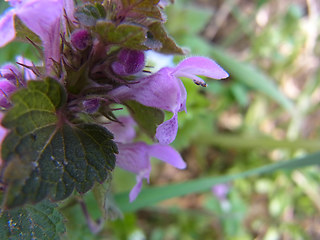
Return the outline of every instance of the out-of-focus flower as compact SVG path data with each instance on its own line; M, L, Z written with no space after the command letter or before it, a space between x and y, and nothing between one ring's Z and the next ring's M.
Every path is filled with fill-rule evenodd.
M172 112L173 113L173 117L158 126L156 133L156 138L163 144L169 144L175 139L178 128L178 112L186 110L186 104L187 92L182 82L178 77L185 77L193 80L197 85L206 86L206 83L196 75L204 76L215 79L222 79L230 76L219 65L209 58L201 57L189 57L173 68L167 67L160 70L156 73L143 79L139 79L138 83L120 87L110 92L112 96L120 101L130 100L134 100L144 105L161 109Z
M151 170L151 165L150 158L154 157L172 165L177 168L182 169L186 167L186 164L183 160L179 153L169 145L159 144L148 145L143 142L128 143L134 138L133 129L135 122L129 117L121 117L119 119L121 123L114 122L106 126L114 135L117 142L119 153L117 156L116 165L121 168L136 174L136 184L131 191L129 196L130 202L136 199L142 187L143 179L147 179L148 183Z
M9 0L10 4L12 7L1 16L0 23L0 47L4 46L15 38L14 16L18 16L25 25L32 31L39 36L42 41L43 45L47 71L50 71L52 60L59 61L60 53L60 23L63 12L64 6L66 7L66 11L71 16L72 16L71 12L73 7L73 0Z
M222 201L226 200L227 194L228 194L230 190L230 186L229 184L221 183L223 184L218 184L213 186L212 188L212 192L214 196L216 196L218 200Z

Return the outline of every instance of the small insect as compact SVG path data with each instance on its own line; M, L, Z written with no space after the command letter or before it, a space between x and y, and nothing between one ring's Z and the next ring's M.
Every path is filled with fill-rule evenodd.
M201 79L201 81L197 79L193 79L193 82L197 85L199 85L203 87L207 87L207 83L205 82Z

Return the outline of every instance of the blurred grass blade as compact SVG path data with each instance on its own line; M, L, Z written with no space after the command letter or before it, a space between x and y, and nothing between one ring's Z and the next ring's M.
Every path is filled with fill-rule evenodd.
M207 191L215 184L223 183L242 178L263 174L272 173L278 170L292 170L303 167L319 164L320 162L320 152L286 161L271 164L257 168L241 173L217 177L209 177L197 179L182 183L175 184L171 184L167 186L160 187L146 188L142 191L138 197L133 203L129 203L128 196L128 192L115 195L115 199L119 207L122 211L127 212L134 211L157 203L164 200L189 194L202 192Z
M210 56L222 65L229 73L232 78L237 81L241 82L250 87L265 94L277 102L293 115L295 111L294 110L294 106L292 102L280 91L272 79L271 79L249 63L240 62L233 57L228 55L226 52L219 48L211 45L210 52Z

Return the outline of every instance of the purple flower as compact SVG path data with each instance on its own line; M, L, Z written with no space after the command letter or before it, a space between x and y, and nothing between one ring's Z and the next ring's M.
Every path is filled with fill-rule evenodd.
M136 127L136 122L131 117L127 116L122 116L118 118L119 122L111 122L110 124L106 125L107 129L113 133L114 135L114 139L116 142L125 143L131 143L135 137L136 136L135 125Z
M92 38L91 35L88 30L84 29L78 29L74 31L71 36L71 42L73 46L77 49L81 50L85 50L92 42Z
M94 98L95 99L84 100L83 102L83 106L85 111L90 114L94 113L99 109L100 105L100 104L99 100Z
M12 64L9 63L2 66L1 65L0 72L0 77L4 78L11 82L15 85L17 86L24 85L25 82L24 81L22 74L16 66Z
M184 77L192 79L197 85L206 86L206 83L196 75L200 75L216 79L222 79L230 76L219 65L209 58L201 57L190 57L183 61L174 68L169 67L163 68L156 73L144 78L140 79L138 83L120 87L109 93L116 99L119 99L119 101L134 100L144 105L161 109L172 112L173 114L172 118L159 125L156 132L156 138L163 144L170 144L175 138L177 133L178 127L177 113L186 110L186 102L187 94L184 86L182 82L178 77Z
M124 76L135 74L139 72L144 68L145 64L145 59L144 52L142 51L126 49L123 49L119 52L117 61L116 61L111 65L112 69L116 74Z
M52 65L52 59L58 62L60 55L60 21L63 14L63 9L66 5L66 10L70 15L73 5L73 0L23 0L9 0L12 7L0 18L0 47L4 46L15 38L14 17L18 16L29 29L39 36L43 44L47 70L49 73Z
M222 201L226 199L226 197L230 190L230 188L229 184L217 184L212 187L212 191L213 195L215 195L218 199L218 200Z
M20 71L23 73L23 84L26 81L31 80L35 80L37 77L34 72L30 69L26 67L20 67ZM34 66L33 62L28 59L25 58L21 56L17 56L16 58L16 62L30 67Z
M7 108L11 106L11 104L9 98L11 94L17 90L17 87L10 81L4 78L0 78L0 107L5 108Z
M8 130L1 125L2 117L3 119L4 115L1 111L0 114L0 169L2 165L1 150L2 143L8 132Z
M113 133L115 137L115 141L118 141L117 144L119 152L116 163L118 167L136 174L136 184L131 191L129 196L130 202L134 201L140 192L142 187L143 179L147 179L148 184L151 170L151 165L150 158L154 157L172 165L177 168L182 169L186 167L185 163L178 152L169 145L159 144L148 145L143 142L128 143L131 142L135 135L134 128L135 122L129 117L122 117L118 119L123 123L114 122L106 126Z

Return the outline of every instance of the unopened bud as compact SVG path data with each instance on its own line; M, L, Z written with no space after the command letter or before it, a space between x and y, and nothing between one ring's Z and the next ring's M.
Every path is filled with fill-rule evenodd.
M88 30L84 29L76 29L71 35L71 42L73 46L77 49L81 50L85 50L90 44L91 46L92 40L91 35Z
M145 64L145 59L144 52L142 51L126 49L122 49L119 53L118 56L118 60L116 61L111 65L112 69L116 74L124 76L131 75L139 72L144 68Z
M91 113L90 114L95 112L99 109L100 105L99 100L97 99L92 99L88 100L85 100L83 103L84 108L87 113Z

